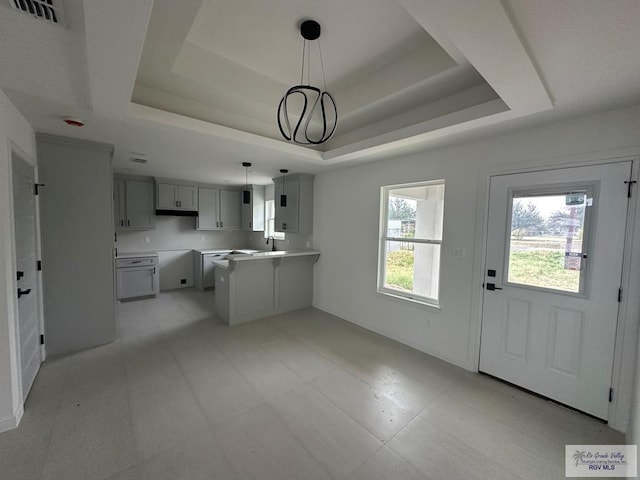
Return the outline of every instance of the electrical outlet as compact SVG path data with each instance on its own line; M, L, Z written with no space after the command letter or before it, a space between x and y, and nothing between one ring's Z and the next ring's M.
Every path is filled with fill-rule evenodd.
M185 284L187 283L187 279L184 279L184 278L180 280L180 284Z
M309 241L308 241L305 243L305 247L308 248L312 247L311 246L311 242Z
M463 249L454 249L454 255L453 253L454 258L464 258L465 256L465 250Z
M144 242L146 243L150 243L151 239L150 241L150 237L146 236L144 238Z

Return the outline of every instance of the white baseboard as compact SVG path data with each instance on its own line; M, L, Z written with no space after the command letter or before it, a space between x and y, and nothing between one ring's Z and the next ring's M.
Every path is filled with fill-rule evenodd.
M0 433L11 430L17 428L19 424L24 413L24 409L21 404L18 409L11 417L1 420L0 421Z

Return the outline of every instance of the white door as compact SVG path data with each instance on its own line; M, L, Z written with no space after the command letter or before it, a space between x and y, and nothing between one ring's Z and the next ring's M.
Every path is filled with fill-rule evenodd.
M631 174L631 161L594 166L568 168L539 172L496 176L491 178L480 362L480 370L600 418L607 419L613 363L628 201L626 184Z
M22 385L23 400L27 397L40 366L42 359L42 354L39 340L41 327L40 323L37 260L36 225L36 210L34 190L34 169L28 163L14 155L12 159L16 261L18 321Z

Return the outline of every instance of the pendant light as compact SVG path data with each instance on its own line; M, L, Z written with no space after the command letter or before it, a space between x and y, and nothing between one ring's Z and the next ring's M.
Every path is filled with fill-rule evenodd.
M278 109L278 126L282 136L285 140L302 145L319 145L329 140L334 133L337 125L337 110L335 101L330 93L326 89L326 82L319 38L321 33L320 24L313 20L308 20L301 23L300 30L303 41L302 67L300 84L295 85L288 89L280 101ZM318 39L317 43L324 90L310 84L310 65L311 47L310 42ZM305 74L305 59L306 63L307 83L303 85Z
M248 168L252 166L252 163L248 162L242 162L242 166L245 167L245 188L243 191L243 204L250 204L251 202L251 191L249 190L248 181Z
M285 174L289 173L288 172L288 169L279 169L282 174L282 193L280 197L280 206L282 207L286 207L287 205L287 197L285 193Z

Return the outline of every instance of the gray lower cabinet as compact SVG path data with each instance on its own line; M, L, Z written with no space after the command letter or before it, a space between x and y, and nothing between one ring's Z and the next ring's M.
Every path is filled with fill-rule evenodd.
M152 257L133 257L116 260L116 285L117 297L119 300L151 296L157 296L159 290L158 267L158 256Z
M213 288L215 287L215 274L214 269L216 260L220 260L232 251L230 250L212 251L204 252L196 250L193 252L194 260L194 279L195 287L199 290L203 290Z

